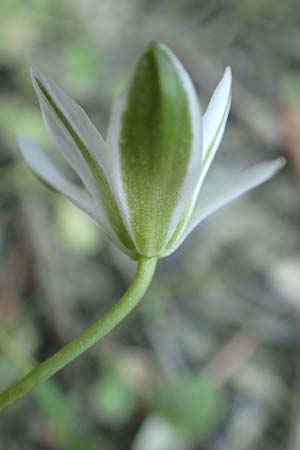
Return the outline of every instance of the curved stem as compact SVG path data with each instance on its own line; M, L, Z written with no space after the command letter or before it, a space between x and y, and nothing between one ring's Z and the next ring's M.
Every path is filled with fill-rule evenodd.
M147 259L141 257L138 261L137 272L129 288L117 303L105 314L80 335L56 353L43 362L17 382L5 390L0 395L0 412L7 408L11 404L31 390L38 384L46 380L63 368L81 354L99 341L103 337L119 324L134 308L142 298L148 287L152 279L157 263L157 259L153 258Z

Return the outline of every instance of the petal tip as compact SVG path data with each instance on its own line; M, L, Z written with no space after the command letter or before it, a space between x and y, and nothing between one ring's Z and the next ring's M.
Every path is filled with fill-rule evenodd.
M162 44L155 40L150 40L148 46L148 48L152 50L156 50L157 48L161 48L162 46Z
M25 139L26 141L26 137L22 135L17 135L15 139L16 139L16 142L18 146L21 146L23 143Z
M26 136L22 135L18 135L16 138L17 146L22 156L29 164L29 165L33 165L30 162L30 158L34 155L36 155L37 149L37 145L33 140Z
M35 81L39 78L40 72L37 67L31 66L29 71L31 79L33 80L31 81Z
M282 157L278 157L274 162L274 169L275 171L279 171L281 169L285 166L287 161L285 157L281 156Z
M33 86L35 88L36 92L41 90L41 86L45 85L47 82L48 81L46 76L36 67L31 66L30 69L30 75Z
M25 152L28 145L29 143L30 145L31 140L27 137L23 135L20 135L16 136L16 142L19 149L23 154Z
M230 66L227 66L225 69L223 77L222 76L222 81L227 84L228 88L228 90L231 90L232 80L232 71Z
M224 74L227 75L231 80L232 76L232 71L231 66L227 66L225 69Z

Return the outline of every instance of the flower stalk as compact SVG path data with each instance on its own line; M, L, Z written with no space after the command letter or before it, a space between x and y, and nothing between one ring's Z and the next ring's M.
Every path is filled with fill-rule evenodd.
M157 258L139 258L136 274L128 290L114 306L79 336L35 368L17 382L5 390L0 395L0 413L4 410L18 399L22 397L40 383L45 381L67 365L80 355L98 342L127 317L130 312L135 308L144 295L153 277L157 263Z

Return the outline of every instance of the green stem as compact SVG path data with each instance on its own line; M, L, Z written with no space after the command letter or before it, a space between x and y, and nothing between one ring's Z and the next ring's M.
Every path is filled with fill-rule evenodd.
M117 303L105 314L100 318L78 337L64 347L39 365L20 380L5 390L0 395L0 412L7 408L11 404L31 390L38 384L46 380L63 368L77 357L96 343L113 329L130 313L143 297L152 279L157 263L157 258L148 259L144 258L140 258L138 262L137 272L129 288Z

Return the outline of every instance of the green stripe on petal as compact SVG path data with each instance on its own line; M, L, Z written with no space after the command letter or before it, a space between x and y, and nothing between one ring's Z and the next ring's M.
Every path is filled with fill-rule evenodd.
M188 96L178 69L170 55L163 47L152 42L137 64L129 88L122 116L119 143L121 176L128 207L131 226L138 249L145 256L159 255L165 246L171 221L180 197L187 173L192 150L193 136L190 107Z
M35 80L44 98L61 123L72 139L87 165L93 177L99 195L102 201L107 214L110 220L112 227L124 246L130 250L134 255L135 251L134 246L123 223L119 209L106 177L101 167L98 163L95 158L71 124L67 118L55 102L45 87L36 76Z

